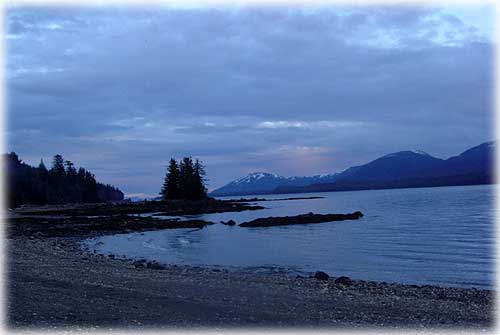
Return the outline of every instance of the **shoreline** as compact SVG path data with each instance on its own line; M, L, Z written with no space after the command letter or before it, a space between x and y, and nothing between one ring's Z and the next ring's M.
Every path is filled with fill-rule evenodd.
M54 216L18 217L15 210L13 216L7 220L6 249L7 291L7 326L11 329L75 329L134 329L140 328L191 329L251 328L294 329L371 329L375 328L408 329L456 329L491 330L494 325L494 297L497 291L472 288L409 285L339 278L341 273L329 278L293 277L289 273L230 271L224 268L161 264L101 255L82 248L81 242L89 238L113 234L147 231L159 221L123 215L96 218L80 216L70 217ZM230 211L235 207L230 203L220 203L223 207L212 209ZM248 208L243 203L238 209ZM173 224L165 219L162 224ZM118 210L110 204L109 208ZM65 206L64 211L72 209Z
M122 328L148 327L155 328L243 328L256 327L279 328L369 328L380 327L414 329L447 329L464 328L480 330L493 329L494 290L408 285L357 280L346 285L335 283L335 278L320 280L313 278L293 278L289 275L278 273L253 273L233 272L223 269L176 265L149 266L133 260L113 258L88 252L80 247L80 243L89 236L67 237L14 237L8 240L8 291L7 323L9 328L71 328L75 327Z
M364 284L375 285L404 286L418 289L422 288L453 289L479 291L486 291L494 294L496 291L494 284L488 285L470 286L438 284L413 283L409 282L388 281L373 279L348 277L344 274L340 274L336 277L319 269L314 271L298 270L291 268L277 266L250 266L207 264L189 264L167 263L160 262L156 260L149 260L144 257L134 258L111 253L107 254L92 251L88 246L83 246L83 242L89 239L97 238L104 235L94 235L96 236L86 237L80 240L82 250L90 254L97 255L121 261L128 262L137 267L152 268L158 270L166 270L179 267L217 272L222 271L244 275L283 275L293 279L314 279L317 272L324 273L333 281L339 278L346 278L351 281ZM121 232L116 234L129 234Z
M319 190L315 191L293 192L265 193L252 193L221 195L209 195L215 198L219 198L223 199L231 197L235 197L254 196L268 196L289 195L312 194L319 194L353 192L374 191L397 190L427 189L443 188L464 187L487 186L492 186L494 187L500 184L497 182L490 182L488 183L478 183L464 184L442 185L428 186L396 187L374 188L353 189L337 190ZM324 196L319 196L319 198L327 198ZM286 198L280 200L292 200Z

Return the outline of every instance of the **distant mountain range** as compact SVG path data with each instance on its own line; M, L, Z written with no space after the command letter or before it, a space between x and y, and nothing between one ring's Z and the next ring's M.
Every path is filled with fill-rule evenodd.
M446 159L437 158L421 151L402 151L386 155L364 165L351 167L341 172L337 173L307 177L285 177L263 172L252 173L211 192L210 196L223 196L294 193L358 190L371 189L401 188L483 184L493 183L494 165L496 141L485 143L467 150L459 155Z
M211 192L210 195L214 196L223 195L234 195L257 194L261 194L272 193L272 191L280 187L302 187L314 184L333 182L335 179L336 174L320 175L308 177L285 177L273 174L262 172L256 172L234 181L222 187Z

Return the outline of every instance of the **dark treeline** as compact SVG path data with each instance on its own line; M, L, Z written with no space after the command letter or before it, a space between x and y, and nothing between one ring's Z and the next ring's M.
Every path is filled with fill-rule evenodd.
M24 204L44 205L49 204L78 203L90 203L123 200L124 195L119 189L110 185L106 185L97 182L94 175L90 172L81 167L76 169L71 161L65 161L61 155L55 155L53 159L52 166L48 170L42 159L38 167L33 167L23 162L16 153L12 152L5 155L4 161L7 169L7 204L9 208L14 208Z
M205 198L207 195L207 190L205 184L205 172L204 167L200 160L196 159L195 161L190 157L185 157L178 162L171 157L162 188L160 194L164 200L173 199L199 200Z

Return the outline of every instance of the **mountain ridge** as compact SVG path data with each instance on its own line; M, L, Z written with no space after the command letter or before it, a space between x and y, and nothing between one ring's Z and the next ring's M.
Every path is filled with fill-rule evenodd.
M408 150L391 153L380 157L365 164L348 168L338 173L310 176L298 176L286 177L265 172L255 172L231 182L211 192L211 196L224 196L314 192L393 188L463 185L493 183L493 173L494 151L496 147L496 141L489 141L468 149L458 155L445 159L438 158L419 150Z

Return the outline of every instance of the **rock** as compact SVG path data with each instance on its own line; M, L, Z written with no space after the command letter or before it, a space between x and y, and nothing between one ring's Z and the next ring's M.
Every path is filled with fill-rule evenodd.
M353 280L352 280L348 277L344 276L340 276L342 277L338 277L335 281L335 284L339 284L347 286L354 284Z
M144 268L144 263L140 261L135 261L132 263L135 268Z
M281 226L285 225L306 224L312 224L317 223L338 221L349 220L357 220L364 215L359 211L357 211L353 213L343 214L315 214L311 212L304 214L294 216L274 217L259 218L251 221L241 223L239 226L242 227L262 227Z
M236 222L234 220L230 220L226 222L222 221L220 221L220 223L225 225L232 226L236 225Z
M300 275L298 275L297 274L296 279L301 279L306 278Z
M357 211L353 213L354 215L359 217L359 218L364 216L364 215L361 211Z
M157 270L161 270L166 268L165 267L158 263L154 262L147 262L146 264L146 268Z
M329 279L329 275L324 272L320 271L316 271L313 276L315 279L322 280L327 280Z

